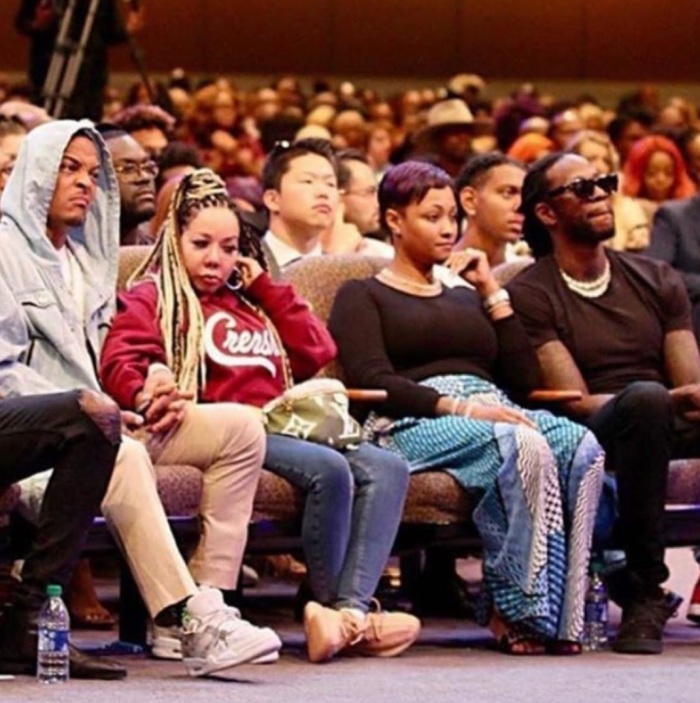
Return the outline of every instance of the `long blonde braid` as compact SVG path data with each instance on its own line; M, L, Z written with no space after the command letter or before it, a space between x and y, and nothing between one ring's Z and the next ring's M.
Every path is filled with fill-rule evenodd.
M154 281L158 290L158 316L165 349L166 363L173 372L177 385L181 390L194 392L196 399L199 388L204 387L206 372L206 362L204 346L204 317L198 297L190 281L182 259L179 241L184 227L202 209L215 206L231 207L231 202L223 181L211 169L199 169L184 177L173 194L166 218L150 255L137 269L129 280L129 286L142 279L147 278Z

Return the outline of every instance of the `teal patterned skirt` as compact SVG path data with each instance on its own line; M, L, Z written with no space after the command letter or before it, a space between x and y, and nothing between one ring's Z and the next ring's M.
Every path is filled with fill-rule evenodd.
M439 376L422 382L444 395L492 405L502 405L521 410L537 424L537 430L522 425L498 423L457 416L433 418L405 418L391 423L371 418L366 426L370 439L406 458L411 471L446 470L465 488L482 488L484 493L472 517L483 541L483 606L480 619L486 624L494 608L509 625L522 634L552 639L577 641L581 634L591 540L603 477L604 453L594 436L584 427L544 411L526 411L510 401L494 384L473 376Z

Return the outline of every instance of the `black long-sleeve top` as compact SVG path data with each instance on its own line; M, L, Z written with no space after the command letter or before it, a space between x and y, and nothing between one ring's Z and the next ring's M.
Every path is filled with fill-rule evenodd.
M387 389L389 399L377 410L392 417L434 417L440 394L433 389L419 385L420 381L434 376L471 374L495 383L517 398L524 398L540 381L538 362L521 321L514 315L492 322L483 311L479 295L470 288L446 288L436 297L419 297L396 290L374 279L346 282L337 292L328 325L338 347L340 361L350 387Z

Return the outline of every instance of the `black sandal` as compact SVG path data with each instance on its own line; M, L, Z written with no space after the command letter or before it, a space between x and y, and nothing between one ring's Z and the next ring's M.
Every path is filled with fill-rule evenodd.
M514 633L506 633L496 640L496 649L501 653L513 656L539 656L547 653L547 648L542 640L532 636L518 635Z
M581 642L570 640L550 640L545 645L547 654L558 656L573 656L581 654L583 650Z

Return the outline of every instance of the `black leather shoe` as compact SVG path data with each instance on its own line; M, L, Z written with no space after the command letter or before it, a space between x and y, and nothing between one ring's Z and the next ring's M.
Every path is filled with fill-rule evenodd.
M76 679L116 680L125 678L128 672L124 666L113 660L88 655L72 645L70 645L70 677Z
M37 636L36 621L37 613L11 606L5 612L0 631L0 673L18 675L35 675L36 671ZM70 644L70 678L108 680L121 679L127 677L127 671L124 666L112 660L90 656Z

